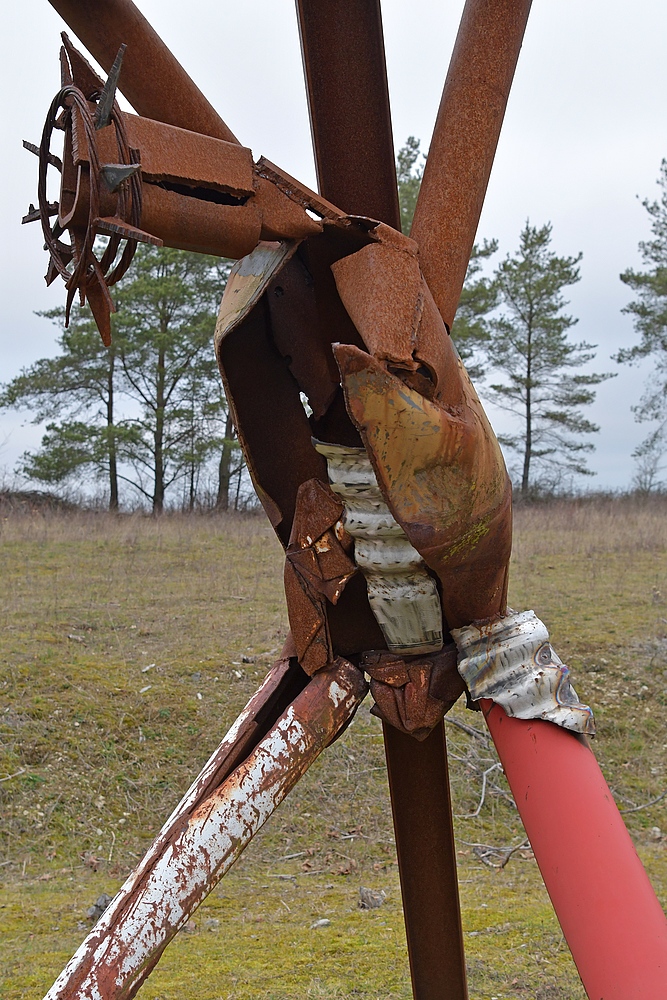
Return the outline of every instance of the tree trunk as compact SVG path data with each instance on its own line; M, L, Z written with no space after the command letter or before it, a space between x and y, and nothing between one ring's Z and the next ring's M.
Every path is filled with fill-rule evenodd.
M165 487L164 482L164 422L165 400L165 348L161 344L158 354L156 393L156 405L154 443L154 479L153 514L158 515L163 512Z
M527 341L526 386L525 429L525 446L521 488L522 497L526 497L529 490L530 465L532 454L532 385L531 381L532 371L532 329L529 325Z
M107 444L109 468L109 486L110 492L109 511L117 511L119 507L117 463L117 457L114 418L114 387L115 353L112 347L109 356L109 366L107 400Z
M231 483L232 470L233 442L237 438L231 414L229 410L226 416L225 435L218 468L218 488L215 508L219 511L227 511L229 507L229 495Z
M192 434L190 444L191 450L191 454L189 474L189 497L188 508L190 513L194 511L196 496L196 485L197 469L194 457L194 434Z
M239 504L240 490L243 468L243 462L241 462L238 467L237 472L237 479L235 497L234 506L234 510L237 511L239 510Z

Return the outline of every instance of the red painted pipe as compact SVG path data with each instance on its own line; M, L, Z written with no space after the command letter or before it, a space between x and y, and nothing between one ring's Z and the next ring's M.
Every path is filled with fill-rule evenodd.
M667 921L592 751L582 739L548 722L520 720L508 717L500 707L484 700L483 711L552 903L590 1000L665 1000L667 996Z

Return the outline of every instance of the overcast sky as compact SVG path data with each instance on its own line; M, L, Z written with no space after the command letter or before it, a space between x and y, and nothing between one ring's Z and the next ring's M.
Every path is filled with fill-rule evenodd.
M636 244L649 235L648 217L639 199L658 196L656 181L662 157L667 155L667 58L667 4L658 0L534 0L478 234L500 240L499 257L515 249L526 217L534 224L553 223L553 249L564 255L583 251L582 280L570 290L570 312L580 320L572 335L599 345L595 370L619 370L618 377L602 385L588 415L601 425L591 466L599 474L587 485L618 489L628 485L634 468L630 453L647 431L630 413L652 365L637 369L619 368L609 357L621 346L635 341L631 320L620 312L630 294L617 275L628 266L641 266ZM138 5L243 143L314 187L314 170L293 0L139 0ZM0 206L3 240L0 274L2 302L0 380L5 381L38 358L54 354L56 329L33 312L64 303L64 287L58 282L47 289L42 278L47 264L38 225L21 227L20 220L30 201L36 202L37 159L20 148L23 137L38 143L49 102L59 87L59 33L65 26L46 0L23 0L3 6L2 114L3 148ZM383 0L384 24L396 148L411 134L428 146L463 0ZM26 414L1 414L0 419L0 468L10 472L23 449L38 445L42 433L26 423ZM505 418L492 415L500 430Z

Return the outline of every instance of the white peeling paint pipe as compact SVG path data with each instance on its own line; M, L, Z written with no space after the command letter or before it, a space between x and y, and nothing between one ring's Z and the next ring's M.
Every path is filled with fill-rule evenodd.
M362 673L341 658L330 669L315 675L257 746L220 786L192 809L193 788L200 787L199 778L177 808L143 861L128 879L47 994L45 1000L131 1000L160 957L165 947L240 855L243 849L322 751L353 715L368 689ZM240 729L238 721L230 731L232 735Z

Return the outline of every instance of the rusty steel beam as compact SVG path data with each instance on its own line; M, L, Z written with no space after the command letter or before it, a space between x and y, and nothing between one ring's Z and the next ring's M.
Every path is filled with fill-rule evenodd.
M324 196L349 214L370 216L400 229L400 222L383 35L379 0L296 0L319 190Z
M385 724L383 728L400 874L414 997L420 1000L460 1000L467 996L464 949L460 921L460 910L444 726L441 722L422 743Z
M333 0L325 5L317 0L296 0L320 194L348 212L373 217L401 230L381 17L379 0ZM467 1000L467 990L444 734L429 737L425 746L385 725L385 741L413 989L416 1000ZM421 854L425 843L431 845L429 869L425 872Z
M110 69L122 43L127 45L119 80L119 88L139 115L231 142L238 142L234 135L149 23L131 0L48 0L107 73Z
M446 79L410 234L419 244L422 270L445 323L451 328L464 280L482 208L517 61L532 0L467 0Z
M276 711L291 667L288 660L277 665L226 736L135 871L130 876L49 991L44 1000L131 1000L175 935L242 852L252 838L318 756L350 720L368 689L362 673L345 660L337 660L330 669L316 674L296 696L267 732L262 716ZM234 769L220 784L220 777L236 764Z

